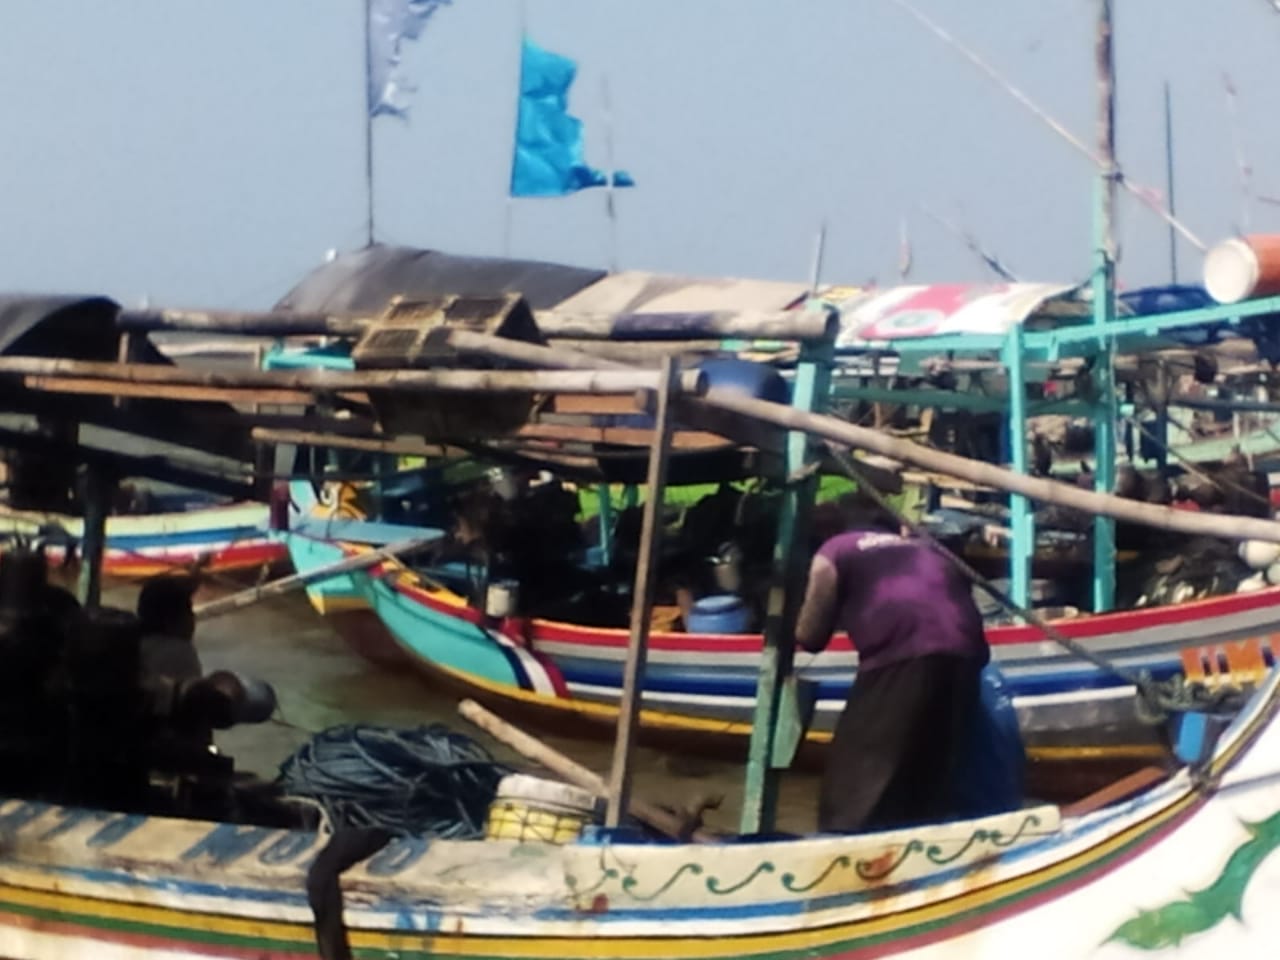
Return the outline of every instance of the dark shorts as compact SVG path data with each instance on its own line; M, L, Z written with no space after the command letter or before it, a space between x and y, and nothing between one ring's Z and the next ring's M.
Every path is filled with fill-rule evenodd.
M981 662L940 653L890 664L856 676L844 711L837 724L826 764L819 806L819 829L824 832L859 832L948 819L955 814L954 776L967 748L980 703Z

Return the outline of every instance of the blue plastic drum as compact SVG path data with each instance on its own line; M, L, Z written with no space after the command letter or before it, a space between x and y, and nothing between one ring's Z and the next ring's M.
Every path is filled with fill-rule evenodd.
M735 634L748 632L750 622L750 612L739 597L729 594L707 596L697 601L688 615L687 630L692 633L721 634Z

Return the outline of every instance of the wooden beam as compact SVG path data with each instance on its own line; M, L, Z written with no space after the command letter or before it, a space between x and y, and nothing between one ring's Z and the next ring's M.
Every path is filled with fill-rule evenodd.
M628 394L658 388L659 371L621 369L496 371L399 369L342 371L315 369L297 370L205 369L156 365L110 363L30 357L0 357L0 375L83 378L129 383L253 390L332 392L382 390L500 393L549 393ZM695 394L705 392L706 376L698 371L685 371L677 376L677 391Z
M426 443L416 437L363 437L317 431L254 427L251 432L251 438L258 443L339 448L397 455L433 457L461 455L465 452L458 448L440 444Z
M596 396L572 394L560 394L551 399L551 407L557 413L565 413L633 415L640 411L633 397L617 396Z
M628 313L570 313L553 310L537 312L535 318L545 336L598 340L676 340L736 338L792 340L821 340L831 336L838 319L833 312L810 310L762 312L719 311ZM121 310L116 320L119 329L134 331L186 331L213 334L259 336L360 336L376 315L306 313L287 311L238 311L166 309L160 310Z
M623 678L623 686L610 779L606 826L618 828L630 805L633 750L638 731L650 623L661 544L665 490L673 428L672 401L676 390L677 366L675 358L664 359L658 393L656 421L647 474L646 493L633 594L629 640Z
M244 311L184 309L126 310L118 312L116 323L120 330L143 332L182 331L215 334L279 337L286 336L358 336L374 318L287 311Z
M29 389L58 393L115 397L135 397L170 400L177 402L211 402L249 404L256 402L269 404L306 406L314 402L313 394L297 391L239 388L186 386L144 383L133 383L117 380L39 376L23 377L23 384Z
M650 429L627 427L601 427L540 423L532 423L522 427L516 432L516 436L546 439L645 447L652 445L654 431ZM678 431L672 434L672 449L685 450L705 449L735 445L734 441L712 433L697 431Z
M718 339L750 339L820 341L833 338L839 321L835 311L801 309L769 312L714 311L599 314L577 314L555 310L539 312L536 316L538 326L545 337L590 340L684 341Z

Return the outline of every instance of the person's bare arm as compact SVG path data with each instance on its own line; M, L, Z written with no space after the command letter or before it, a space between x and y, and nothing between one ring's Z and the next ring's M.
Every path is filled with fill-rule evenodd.
M812 562L804 599L796 621L796 643L803 650L816 653L825 648L829 642L834 631L837 608L837 575L834 565L823 556L816 556Z

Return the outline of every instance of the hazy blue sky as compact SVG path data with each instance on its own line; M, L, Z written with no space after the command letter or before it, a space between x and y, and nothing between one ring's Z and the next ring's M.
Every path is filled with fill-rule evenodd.
M900 220L906 216L915 256L913 280L982 280L989 276L960 243L921 213L921 202L964 223L1026 280L1076 280L1089 269L1091 165L889 0L527 0L527 25L532 39L581 63L572 109L587 122L588 160L604 165L603 77L612 89L616 159L640 184L618 196L617 261L622 268L799 279L807 275L818 223L830 222L824 279L895 281ZM0 290L102 292L134 304L146 293L156 303L241 307L266 306L333 248L357 248L364 240L362 0L2 0L0 12ZM379 239L464 253L528 256L604 267L611 253L602 190L563 199L507 201L522 5L516 0L455 0L407 50L407 71L417 84L408 125L387 117L376 122ZM1238 128L1258 193L1280 196L1280 125L1273 119L1280 68L1280 17L1265 0L1116 0L1120 159L1130 179L1164 186L1163 81L1173 82L1179 214L1210 244L1241 227L1280 230L1280 206L1243 202L1223 73L1238 87ZM1092 0L915 0L1081 136L1092 142L1095 107ZM1165 226L1131 201L1121 205L1122 281L1132 286L1168 278ZM1182 246L1183 273L1199 276L1200 256Z

